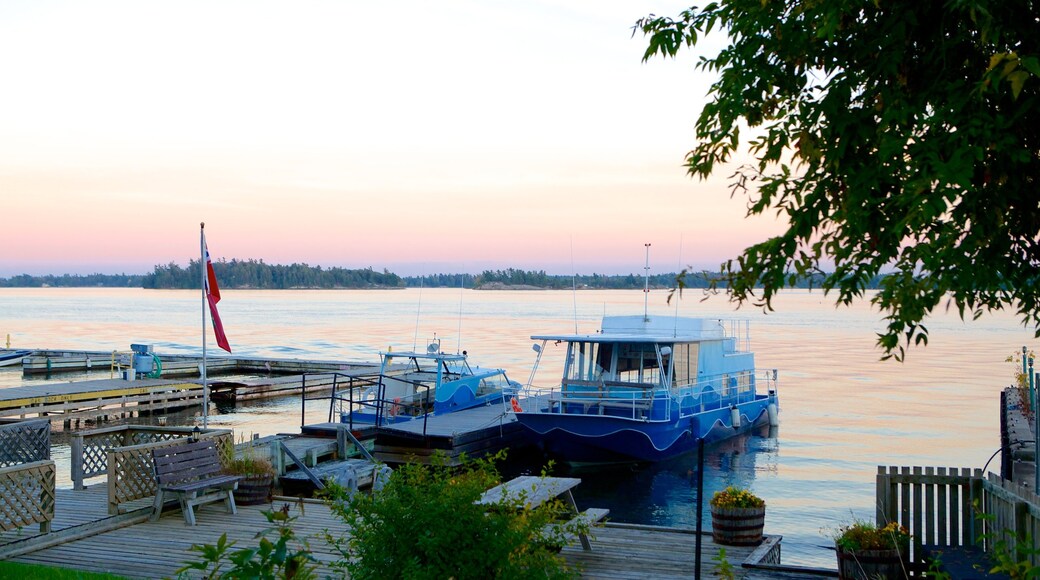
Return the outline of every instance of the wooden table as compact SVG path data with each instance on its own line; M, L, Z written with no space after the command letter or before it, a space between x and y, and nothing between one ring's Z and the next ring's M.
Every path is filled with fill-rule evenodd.
M520 476L486 491L477 502L478 505L487 505L499 503L505 498L522 498L526 508L537 507L557 497L562 498L572 518L570 522L582 522L591 525L601 520L610 512L606 508L590 508L583 512L579 511L571 490L582 482L579 478L573 478L530 476ZM584 550L591 550L591 545L586 534L580 532L579 537Z

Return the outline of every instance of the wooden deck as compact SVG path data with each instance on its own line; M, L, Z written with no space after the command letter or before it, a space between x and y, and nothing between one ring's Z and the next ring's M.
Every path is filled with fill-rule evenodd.
M10 558L15 561L113 573L132 578L167 578L194 556L189 550L193 544L214 543L224 532L241 547L255 546L257 531L270 527L261 512L272 506L239 506L239 514L229 515L220 504L197 507L198 526L187 526L179 511L169 510L156 522L147 522L148 502L142 502L135 511L111 518L105 512L105 490L102 484L79 491L59 489L54 533L36 538L35 530L24 530L21 535L0 538L0 559L6 558L14 547L24 552ZM578 567L586 578L624 579L647 578L689 578L693 576L695 533L688 530L609 523L592 531L592 551L583 551L577 540L561 552L569 564ZM293 526L299 537L307 539L320 566L319 577L335 573L329 564L338 558L322 539L322 532L346 533L345 526L323 503L313 501L276 500L274 506L290 505L291 514L299 517ZM769 536L759 548L726 547L726 559L733 565L738 576L751 580L767 578L821 578L820 571L801 572L781 567L751 570L741 567L746 562L762 562L779 554L779 536ZM706 578L715 577L719 547L712 543L710 533L702 536L703 546L702 575Z

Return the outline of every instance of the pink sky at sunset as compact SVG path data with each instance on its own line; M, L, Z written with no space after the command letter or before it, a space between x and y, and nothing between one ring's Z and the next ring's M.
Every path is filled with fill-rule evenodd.
M634 20L649 13L676 15L683 2L352 3L342 2L46 2L10 0L0 6L0 69L6 89L0 93L0 190L5 204L0 225L0 274L145 273L156 264L198 257L198 223L203 220L214 258L258 258L267 262L384 269L403 275L515 267L559 272L641 273L645 243L652 243L651 269L672 272L682 263L709 268L780 229L771 219L745 220L746 198L730 198L725 173L706 183L686 177L682 157L693 145L693 122L711 82L693 71L694 56L640 63L646 40L630 33Z

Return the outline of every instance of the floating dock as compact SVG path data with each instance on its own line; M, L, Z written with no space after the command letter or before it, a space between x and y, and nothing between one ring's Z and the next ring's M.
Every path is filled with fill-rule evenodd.
M0 418L13 417L26 418L41 417L64 421L95 420L100 422L149 414L163 414L203 404L203 387L200 381L191 380L149 379L96 379L61 383L34 384L0 389ZM341 390L354 381L363 381L374 374L378 376L378 367L367 365L343 371L243 379L216 378L209 381L211 401L228 402L279 397L326 391L337 385Z
M206 363L209 376L226 373L255 374L296 374L318 372L340 372L353 370L361 367L380 366L376 363L353 361L324 361L300 359L286 359L251 357L209 356ZM23 358L21 367L24 374L28 375L110 369L114 371L118 366L127 367L127 357L133 356L130 351L97 351L27 349L32 353ZM202 357L193 356L155 353L162 365L162 377L200 377Z
M493 454L504 448L514 449L528 445L522 426L517 422L514 414L508 411L508 405L496 404L443 414L416 418L408 421L377 427L369 425L355 425L352 431L357 438L363 440L374 439L373 454L379 461L395 464L416 462L430 464L435 453L441 454L449 465L459 465L463 453L471 459ZM349 429L349 425L342 423L318 423L301 426L301 431L305 434L331 436L339 429Z

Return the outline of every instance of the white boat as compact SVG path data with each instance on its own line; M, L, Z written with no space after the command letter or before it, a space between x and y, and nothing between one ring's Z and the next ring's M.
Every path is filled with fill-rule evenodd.
M0 367L12 365L21 364L23 358L31 354L33 352L29 350L18 350L0 349Z

